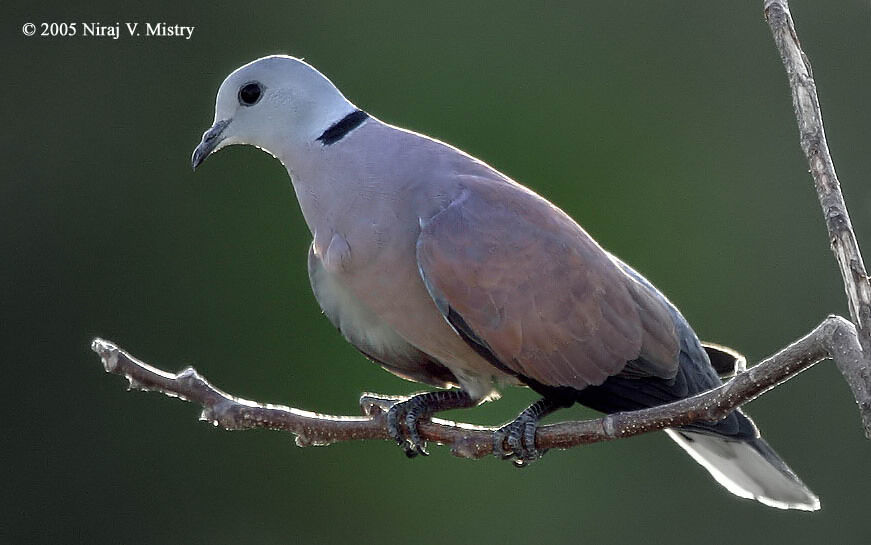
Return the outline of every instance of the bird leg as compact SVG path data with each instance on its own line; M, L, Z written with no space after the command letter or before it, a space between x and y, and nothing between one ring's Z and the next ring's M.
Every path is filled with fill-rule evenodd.
M467 393L461 390L444 390L417 394L405 400L394 403L387 411L387 425L390 436L400 445L407 456L411 458L420 454L426 456L425 443L420 436L417 426L419 420L427 418L436 412L453 409L473 407L475 403ZM403 416L408 436L404 436L399 421Z
M559 409L568 406L563 400L545 397L534 403L526 409L513 421L494 432L493 437L493 454L502 459L514 458L514 464L519 468L525 467L542 456L546 451L537 450L535 444L535 437L538 423L541 419ZM507 453L504 447L504 443L506 439L511 450Z

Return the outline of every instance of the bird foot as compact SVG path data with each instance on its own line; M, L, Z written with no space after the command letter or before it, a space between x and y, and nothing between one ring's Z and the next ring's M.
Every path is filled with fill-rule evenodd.
M459 390L449 390L417 394L411 397L403 397L381 396L373 394L364 394L359 400L365 414L371 416L381 412L386 412L387 433L400 446L407 457L412 458L421 455L427 456L426 443L422 438L418 429L418 422L422 419L426 419L436 412L445 410L470 407L475 404L466 392Z
M396 441L408 458L413 458L419 455L427 456L430 454L425 450L426 443L421 437L417 426L420 419L428 417L430 413L421 395L412 397L406 400L394 403L387 411L387 429L390 437ZM399 422L404 420L405 426L405 434Z
M417 422L423 415L423 404L417 397L393 396L386 396L369 393L365 393L360 398L359 402L363 413L367 416L374 416L379 414L386 413L388 435L401 446L407 457L412 458L419 454L428 455L425 449L425 443L420 437L417 427ZM407 438L400 423L404 419L408 431Z
M514 458L513 462L517 467L522 468L539 459L546 453L547 449L537 449L535 439L539 421L559 408L570 406L575 400L556 397L545 397L534 403L526 409L513 421L494 432L493 437L493 454L502 459ZM506 451L504 445L507 440L510 451Z
M537 460L546 453L547 449L541 450L537 449L535 443L535 436L540 416L524 411L513 421L494 432L493 437L493 454L500 459L513 459L514 465L519 468L527 467L531 463ZM506 451L504 447L506 439L510 450Z

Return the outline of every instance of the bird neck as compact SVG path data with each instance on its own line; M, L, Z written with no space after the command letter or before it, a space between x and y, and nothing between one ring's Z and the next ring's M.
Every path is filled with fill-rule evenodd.
M348 212L361 193L360 181L367 169L366 157L353 136L377 121L352 105L348 110L335 118L333 122L320 129L317 134L306 141L287 146L278 156L290 176L301 210L312 233L336 229L349 221Z

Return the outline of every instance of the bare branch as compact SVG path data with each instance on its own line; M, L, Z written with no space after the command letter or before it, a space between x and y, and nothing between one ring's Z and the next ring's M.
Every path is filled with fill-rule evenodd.
M825 358L833 357L851 385L862 375L862 353L852 324L841 317L829 317L809 334L718 388L697 396L666 405L638 411L613 414L597 419L541 426L535 439L539 448L563 448L627 437L702 420L717 421L735 409ZM388 439L385 409L402 398L364 395L360 402L368 416L358 417L324 415L278 405L262 404L232 396L216 388L189 366L175 375L145 364L108 341L95 338L91 348L100 355L107 372L124 376L129 380L130 388L160 392L202 405L201 419L230 430L262 428L294 432L300 446L325 445L341 441L365 439ZM492 433L497 429L433 419L419 423L420 433L425 440L451 445L453 454L461 457L478 458L492 453Z
M764 12L789 80L800 137L800 143L808 161L834 253L842 276L851 318L856 327L859 343L862 348L863 372L855 376L850 385L860 406L862 422L866 437L871 438L871 411L868 406L871 389L871 320L871 284L857 242L826 140L819 101L809 59L801 48L787 0L764 0Z
M800 143L808 161L824 216L832 247L843 278L852 320L857 327L860 343L866 353L871 352L871 286L852 226L826 140L818 97L809 60L801 48L789 10L787 0L764 0L764 11L788 77L793 99L793 104L800 134Z

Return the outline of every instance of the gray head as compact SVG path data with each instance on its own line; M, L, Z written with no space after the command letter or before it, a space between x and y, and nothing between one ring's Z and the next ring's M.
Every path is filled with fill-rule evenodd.
M214 123L204 134L201 142L192 155L192 165L194 169L212 153L228 145L239 144L253 145L279 158L287 148L311 144L329 127L355 109L330 80L310 65L299 59L283 55L274 55L258 59L235 70L222 83L217 94Z

